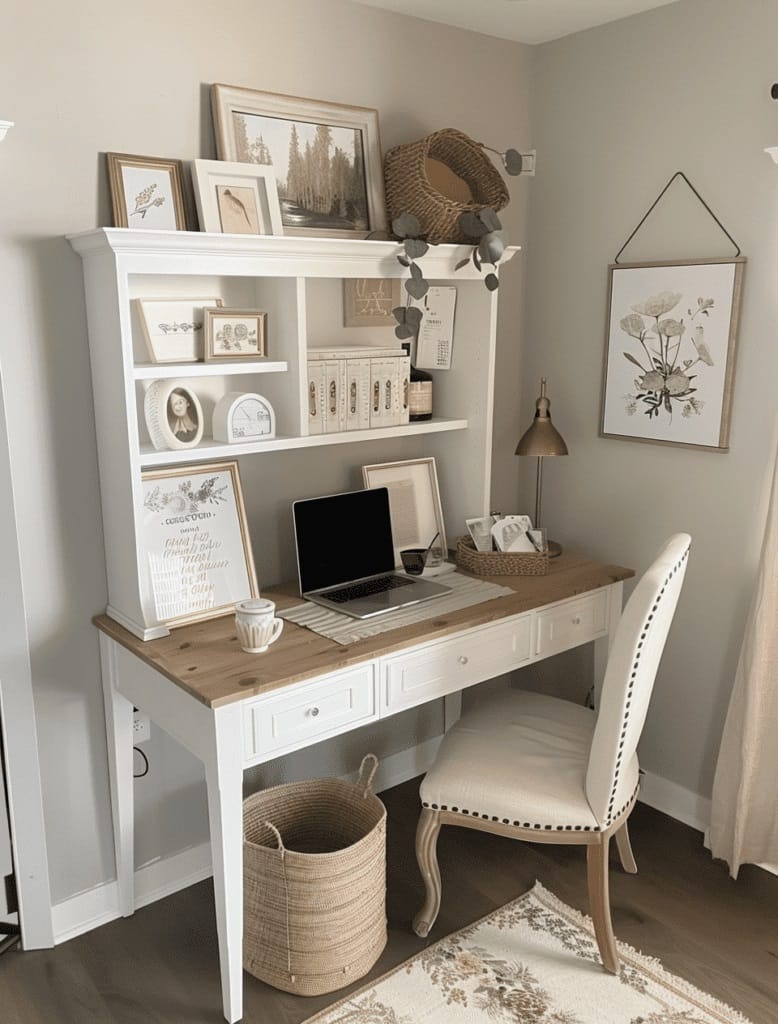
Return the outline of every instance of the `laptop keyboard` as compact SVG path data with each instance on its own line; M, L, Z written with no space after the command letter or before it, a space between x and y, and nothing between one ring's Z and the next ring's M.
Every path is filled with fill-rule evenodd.
M388 576L348 585L326 593L326 598L337 603L342 603L358 598L385 592L395 588L409 585L414 581L398 576Z

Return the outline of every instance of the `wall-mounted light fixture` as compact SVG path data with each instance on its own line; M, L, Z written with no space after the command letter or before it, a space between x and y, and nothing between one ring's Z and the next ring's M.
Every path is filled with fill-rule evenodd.
M5 137L8 130L15 125L13 121L0 120L0 142L2 142Z

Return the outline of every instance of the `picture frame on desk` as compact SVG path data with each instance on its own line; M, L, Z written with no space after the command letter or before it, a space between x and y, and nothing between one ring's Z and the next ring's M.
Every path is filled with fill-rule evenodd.
M280 235L284 234L274 168L270 165L210 160L195 160L192 164L192 176L199 222L201 231L227 234Z
M136 229L188 230L183 180L183 165L181 160L160 158L108 152L106 156L114 226Z
M375 109L260 91L217 83L210 88L218 155L221 160L270 165L276 168L284 234L292 235L364 238L374 232L386 230L382 156L378 128L378 114ZM314 159L307 162L304 155L309 145ZM322 187L322 166L326 170Z
M149 471L142 473L143 518L142 537L151 593L157 620L169 628L224 615L233 610L237 601L260 596L237 461L223 461L211 463Z
M410 548L426 548L434 540L434 548L439 548L444 560L447 554L447 547L435 458L428 457L381 464L366 465L362 467L363 481L366 488L387 487L389 494L390 513L396 566L402 566L400 551Z

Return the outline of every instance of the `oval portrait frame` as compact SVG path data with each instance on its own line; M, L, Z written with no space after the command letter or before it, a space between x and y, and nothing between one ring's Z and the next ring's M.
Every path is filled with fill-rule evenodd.
M144 416L152 445L157 451L172 450L185 450L196 448L202 439L204 427L204 418L201 404L195 392L182 380L154 380L147 389L144 399ZM174 392L181 392L189 401L188 412L191 418L196 418L196 430L192 439L185 440L176 436L169 421L168 412L168 403Z

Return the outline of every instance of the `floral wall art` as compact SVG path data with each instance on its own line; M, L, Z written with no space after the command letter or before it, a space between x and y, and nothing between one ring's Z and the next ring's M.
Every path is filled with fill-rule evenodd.
M628 264L611 266L601 425L601 435L727 451L738 311L745 259L733 259L653 264Z

